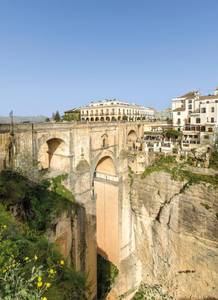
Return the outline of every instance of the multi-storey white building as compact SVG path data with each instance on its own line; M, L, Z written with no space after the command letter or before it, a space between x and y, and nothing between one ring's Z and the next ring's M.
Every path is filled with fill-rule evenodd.
M114 99L115 100L105 100L96 102L92 102L88 105L80 108L80 117L82 121L88 121L92 122L97 121L116 121L125 120L130 121L150 119L154 119L154 109L141 106L140 105L132 104Z
M201 96L198 91L194 91L186 94L180 97L174 98L172 101L173 121L173 125L175 129L181 130L183 133L183 143L184 147L194 146L195 145L205 143L212 141L214 137L214 133L218 125L218 87L213 95Z

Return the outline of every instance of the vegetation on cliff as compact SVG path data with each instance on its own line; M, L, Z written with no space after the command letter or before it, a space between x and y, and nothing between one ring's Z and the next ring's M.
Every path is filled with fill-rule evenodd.
M22 176L16 173L9 171L3 171L0 175L0 299L9 300L38 300L44 299L67 300L86 299L86 280L84 276L73 269L73 267L69 267L59 253L57 247L53 244L48 242L44 234L49 227L53 218L57 216L63 211L71 211L76 208L72 195L62 186L60 177L50 181L43 181L39 184L33 183Z
M100 255L98 253L97 262L97 280L98 284L97 291L98 299L102 299L100 300L106 299L107 294L108 294L112 287L118 274L118 270L117 267Z
M158 172L163 171L170 174L173 180L185 181L186 180L187 181L187 185L190 185L200 183L208 183L214 186L218 186L218 176L201 174L197 173L191 171L186 168L187 164L186 162L177 162L174 156L161 156L150 166L146 167L142 175L142 178L144 178L150 174L154 172Z
M172 300L173 298L163 291L162 287L159 285L155 285L151 286L146 284L141 284L138 290L132 299L133 300L145 300L143 299L152 300L158 299L163 300Z

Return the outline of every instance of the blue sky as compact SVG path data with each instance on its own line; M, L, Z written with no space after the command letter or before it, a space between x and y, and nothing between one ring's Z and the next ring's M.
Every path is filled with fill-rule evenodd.
M218 84L218 0L90 0L0 0L0 115L7 115L12 108L16 115L49 115L58 109L62 112L68 109L85 104L92 100L108 99L113 98L139 103L161 109L170 105L171 98L194 89L200 89L203 94L211 93Z

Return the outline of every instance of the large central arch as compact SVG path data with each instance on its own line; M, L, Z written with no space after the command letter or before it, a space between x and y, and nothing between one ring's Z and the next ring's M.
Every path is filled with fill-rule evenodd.
M116 167L112 157L107 155L100 158L96 166L94 176L94 190L96 198L96 209L97 241L98 253L116 265L120 264L119 263L119 230L118 191L118 179Z

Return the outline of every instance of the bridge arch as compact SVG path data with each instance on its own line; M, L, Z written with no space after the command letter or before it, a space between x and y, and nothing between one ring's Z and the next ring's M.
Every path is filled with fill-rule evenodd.
M118 178L118 174L116 160L114 156L111 151L105 150L97 157L94 164L93 185L94 193L96 201L96 233L98 253L118 266L119 262L119 218L118 220L119 213L119 201L118 197L119 193Z
M59 171L64 172L68 172L68 167L69 163L68 159L69 147L68 145L63 138L58 135L56 136L50 135L52 136L44 136L39 139L38 144L38 152L37 159L39 163L39 168L42 169L47 169Z

